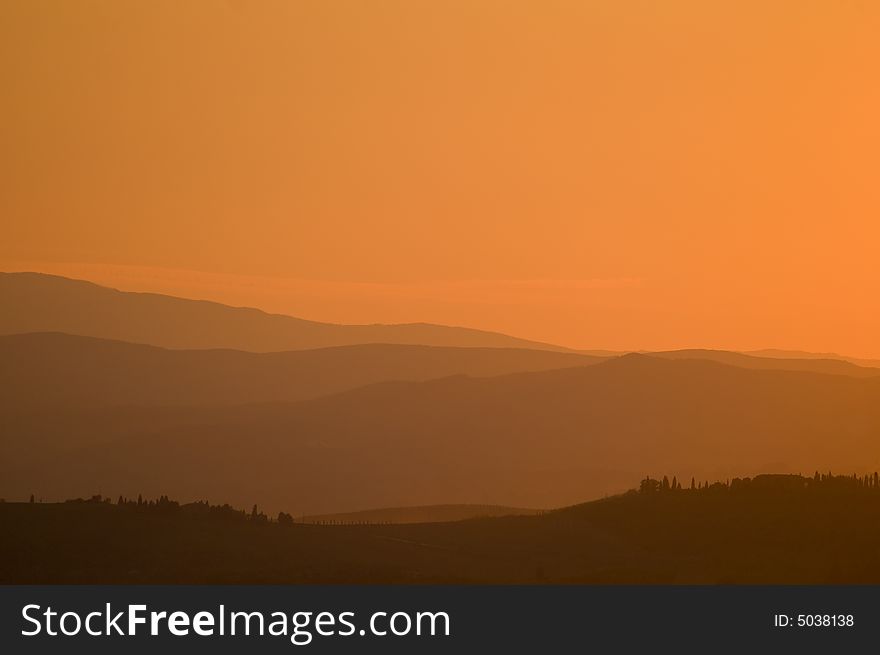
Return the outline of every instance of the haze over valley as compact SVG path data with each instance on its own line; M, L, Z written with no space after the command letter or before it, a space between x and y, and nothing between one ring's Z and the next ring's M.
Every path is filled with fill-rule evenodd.
M816 358L763 358L733 352L697 350L599 357L558 349L443 346L431 342L419 345L367 343L280 352L255 352L214 348L178 349L106 339L105 320L117 330L119 316L139 317L127 323L160 340L187 320L193 337L212 331L191 309L200 302L138 294L128 295L79 282L6 275L3 316L41 331L0 336L3 429L0 497L21 498L33 493L47 500L96 494L166 494L189 501L201 498L312 515L396 507L452 504L552 508L624 491L650 471L673 471L685 477L713 478L769 472L803 472L829 468L863 471L880 466L880 371L841 360ZM88 335L44 331L59 328L57 316L81 302L83 289L101 301L82 305L78 327ZM257 334L268 317L257 312L210 306L217 315L240 312L241 334ZM40 293L36 309L27 301L35 279L54 294ZM172 314L152 310L173 305Z

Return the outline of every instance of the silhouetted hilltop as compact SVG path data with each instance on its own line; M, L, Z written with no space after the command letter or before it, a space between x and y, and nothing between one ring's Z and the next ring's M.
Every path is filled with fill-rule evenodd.
M57 332L154 345L169 348L194 349L223 348L260 352L284 351L368 343L412 344L459 347L522 348L563 351L561 347L519 339L502 334L466 328L441 326L421 323L392 325L343 325L315 322L287 316L266 313L257 309L232 307L212 302L178 298L159 294L124 292L83 281L36 273L0 273L0 335L36 332Z
M700 483L700 489L680 488L668 478L643 480L640 491L535 515L482 518L446 523L329 525L304 524L285 512L268 516L254 506L249 512L203 501L182 505L168 498L109 501L100 497L59 504L0 503L0 583L492 583L496 584L571 583L761 583L765 584L880 583L880 488L876 472L866 476L836 476L818 473L812 476L774 475Z
M276 353L256 353L228 350L171 350L144 345L55 333L0 336L0 408L57 407L83 408L122 405L216 405L276 401L293 401L325 395L382 381L401 380L415 381L455 375L490 376L514 372L590 365L604 360L574 353L519 349L463 348L386 344L369 344Z
M138 344L56 333L36 333L0 336L0 408L57 407L81 408L123 405L216 405L309 399L384 381L422 381L455 375L488 376L590 365L606 360L576 353L515 349L461 348L388 344L369 344L276 353L256 353L228 350L173 350ZM865 377L877 376L879 370L861 368L843 361L763 359L729 352L696 350L651 354L668 359L704 359L747 368L814 371Z
M817 359L840 360L847 361L856 365L869 368L880 368L880 359L875 359L854 357L832 353L816 353L805 351L777 349L760 349L762 350L748 351L743 354L765 358L790 359Z
M687 349L674 351L650 352L650 356L672 359L703 359L744 368L770 370L804 371L860 377L880 377L880 368L861 366L840 358L822 357L780 357L768 356L764 357L730 351L699 349Z
M622 491L643 470L683 471L713 478L773 470L795 472L830 466L836 469L880 468L880 380L801 372L744 369L702 360L672 360L632 354L591 366L483 378L453 377L421 382L387 382L302 402L207 408L131 408L3 413L4 429L0 435L0 497L32 492L55 499L102 491L107 494L166 493L182 499L222 497L239 504L258 502L271 510L286 509L298 515L336 513L379 507L457 503L546 508Z

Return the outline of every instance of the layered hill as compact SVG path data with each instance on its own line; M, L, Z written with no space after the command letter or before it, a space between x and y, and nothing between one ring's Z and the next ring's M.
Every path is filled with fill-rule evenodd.
M273 401L291 401L312 398L384 381L420 381L455 375L486 376L596 364L604 359L573 353L520 349L462 348L388 344L368 344L276 353L257 353L229 350L174 350L145 345L55 333L37 333L0 336L0 408L15 408L145 406L223 405Z
M83 281L36 273L0 273L0 334L39 332L58 332L182 349L206 349L221 348L260 352L284 351L369 343L412 344L457 347L525 348L563 351L560 347L519 339L502 334L472 329L419 323L390 325L344 325L315 322L287 316L267 313L256 309L232 307L212 302L178 298L159 294L124 292Z
M828 467L857 471L880 469L880 380L803 372L744 369L703 360L677 360L631 355L590 366L483 378L459 376L423 382L387 382L298 403L268 403L229 407L128 408L26 412L5 411L0 456L0 496L62 498L94 494L168 494L186 501L204 498L249 507L252 503L301 516L405 505L476 504L547 508L625 490L646 471L674 472L682 479L750 475L764 471L807 472Z
M671 351L654 352L648 353L652 356L670 359L702 359L749 369L803 371L859 377L880 377L880 369L867 364L859 365L848 360L833 356L818 356L806 357L804 353L793 353L788 357L768 355L764 356L729 351L702 349L687 349Z
M156 406L221 405L304 400L385 381L422 381L456 375L482 377L592 365L609 359L575 353L520 349L460 348L389 344L368 344L276 353L257 353L229 350L179 350L57 333L33 333L0 336L0 408L84 408L122 406ZM878 377L880 371L837 360L760 358L726 351L692 350L651 354L665 359L704 359L746 368L770 370L797 370L863 377Z
M816 353L804 351L775 349L761 349L763 350L748 351L743 354L764 358L789 359L813 359L842 360L847 361L859 366L873 368L880 368L880 359L861 358L842 355L835 353Z

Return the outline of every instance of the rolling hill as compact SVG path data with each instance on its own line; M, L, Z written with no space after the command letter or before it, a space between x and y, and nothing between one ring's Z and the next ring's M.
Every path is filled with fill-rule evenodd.
M493 332L420 323L391 325L344 325L315 322L287 316L266 313L256 309L232 307L213 302L185 299L156 294L119 291L84 281L43 274L23 273L0 273L0 335L36 332L59 332L180 349L233 349L258 352L286 351L368 343L415 344L454 347L520 348L565 351L561 347L524 340Z
M880 377L880 369L864 365L858 365L845 359L830 357L790 357L760 356L729 351L701 349L686 349L673 351L651 352L650 356L672 359L702 359L750 369L803 371L859 377Z
M383 381L418 381L455 375L486 376L596 364L603 359L574 353L519 349L461 348L388 344L369 344L274 353L257 353L229 350L173 350L138 344L54 333L0 336L0 408L36 408L59 407L81 408L129 405L214 405L303 400Z
M847 361L861 367L876 368L880 368L880 359L861 358L842 355L835 353L816 353L804 351L776 349L761 349L763 350L747 351L743 354L764 358L789 359L815 359L838 360Z
M284 509L298 516L407 505L478 504L544 508L558 506L625 490L648 471L710 478L766 472L805 472L828 467L858 471L880 469L880 380L803 372L744 369L702 360L677 360L631 355L590 366L480 378L457 376L423 382L386 382L298 403L265 403L242 406L87 409L44 411L5 410L0 455L0 497L23 498L32 493L52 499L94 494L167 494L185 500L204 498L248 507L255 502L271 511Z
M248 513L199 505L144 506L91 501L54 504L0 503L0 523L6 531L0 542L0 583L29 584L98 583L231 584L331 583L602 584L875 584L880 582L880 491L846 476L817 482L809 477L768 475L697 490L626 494L531 516L510 516L441 523L382 525L318 525L248 520Z

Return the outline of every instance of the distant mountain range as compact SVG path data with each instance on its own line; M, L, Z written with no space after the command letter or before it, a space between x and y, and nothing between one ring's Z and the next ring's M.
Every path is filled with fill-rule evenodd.
M368 344L275 353L255 353L231 350L179 350L57 333L32 333L0 336L0 408L87 408L129 406L212 406L305 400L381 382L398 381L423 381L457 375L483 377L593 365L609 359L575 353L521 349L465 348L388 344ZM770 370L795 370L860 377L880 377L879 369L863 368L841 360L759 358L730 352L690 350L652 354L667 359L706 359L743 368Z
M201 499L314 515L403 506L468 505L546 508L574 503L630 488L640 476L657 470L712 478L763 472L804 472L827 467L856 471L880 469L880 370L807 353L797 357L696 350L600 357L481 331L425 325L379 326L330 325L205 302L117 291L80 281L37 274L0 274L0 497L43 496L56 499L101 493Z
M748 369L803 371L859 377L880 377L880 368L873 368L866 365L860 366L850 361L839 358L814 356L802 356L810 353L798 353L801 357L758 356L757 354L749 354L727 351L699 349L682 350L647 353L652 356L670 359L703 359Z
M594 364L605 359L574 353L521 349L465 348L388 344L367 344L274 353L256 353L231 350L171 350L152 346L56 333L37 333L0 336L0 408L150 406L161 405L218 405L303 400L383 381L417 381L456 375L489 376L526 371L536 371Z
M265 312L254 308L233 307L213 302L180 298L158 294L120 291L86 281L33 272L0 272L0 335L55 332L176 349L228 349L255 352L280 352L372 343L450 347L520 349L571 352L602 358L624 355L625 351L593 350L576 351L557 345L526 340L494 332L422 323L378 325L347 325L324 323ZM861 359L830 353L812 353L800 351L766 350L741 353L713 350L680 350L653 354L667 357L711 359L739 366L776 368L768 359L786 360L785 368L797 370L813 370L852 375L871 375L849 367L836 365L829 362L844 361L865 368L880 368L880 360ZM819 364L807 365L805 360L826 360Z
M370 343L414 344L453 347L516 348L564 351L569 349L480 330L420 323L391 325L345 325L315 322L287 316L267 313L256 309L232 307L213 302L185 299L156 294L119 291L84 281L36 273L0 273L0 334L39 332L60 332L179 349L233 349L257 352L285 351Z
M743 354L764 358L793 359L815 359L838 360L844 360L863 367L880 368L880 359L875 359L861 358L846 356L835 353L813 353L805 351L793 350L768 349L748 351Z

